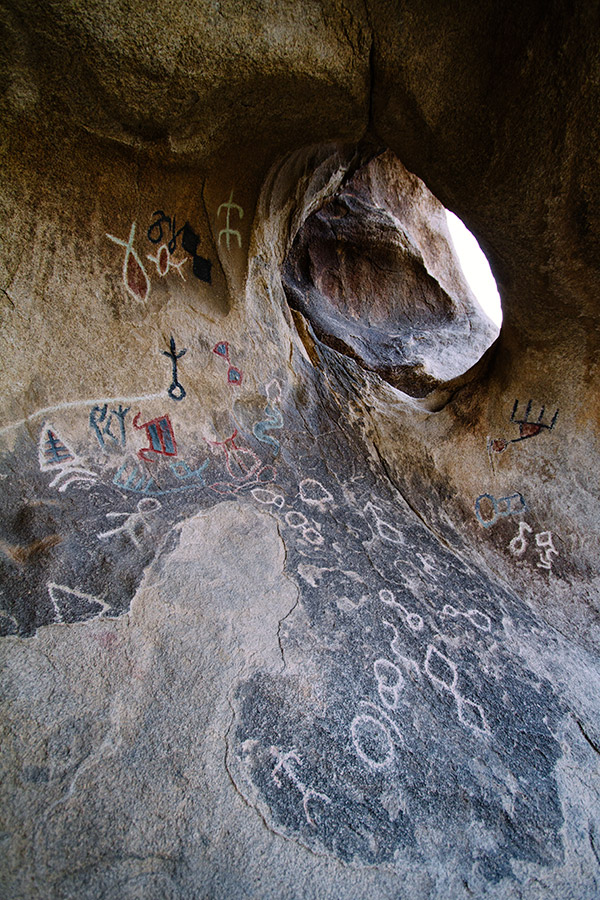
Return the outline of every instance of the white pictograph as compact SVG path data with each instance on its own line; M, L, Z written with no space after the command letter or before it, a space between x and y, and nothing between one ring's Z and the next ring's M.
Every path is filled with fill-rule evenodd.
M346 584L347 593L338 595L336 605L340 610L346 613L351 613L368 603L370 599L367 586L363 578L356 572L352 570L344 570L337 567L321 567L305 563L300 563L297 568L298 575L313 588L320 586L323 581L327 579L331 582L336 574L342 576ZM336 588L342 589L342 583L338 583L337 579L333 582ZM357 598L355 595L364 590Z
M420 555L415 553L413 558L408 559L396 558L393 563L398 574L392 578L400 583L402 589L422 601L427 602L433 593L442 593L440 573L439 569L429 573L428 568L429 562L424 563L416 558Z
M519 523L519 534L511 540L509 544L509 548L512 555L519 557L523 556L527 550L528 543L525 537L525 533L532 533L533 529L525 522L523 521Z
M478 734L489 734L491 733L481 705L465 698L459 694L455 693L455 698L457 705L457 709L459 720L466 726Z
M300 498L305 504L319 507L324 512L327 503L331 503L334 499L332 494L324 487L320 481L312 478L307 478L299 483L299 494Z
M427 648L422 670L436 687L451 694L457 705L457 712L460 722L480 736L489 735L491 732L481 705L463 696L458 689L459 672L456 664L430 643ZM394 636L390 644L391 649L396 659L400 663L411 680L416 681L422 678L421 668L417 661L404 655L397 627L385 619L382 624L392 629ZM406 686L406 677L400 684L399 680L396 686L397 694L386 693L386 697L399 698L399 692ZM468 612L483 615L475 609Z
M396 600L394 593L388 589L380 589L379 596L381 602L400 611L405 616L407 625L412 631L422 631L424 624L422 617L415 613L410 613L400 602Z
M435 686L452 694L456 702L458 716L461 723L479 735L489 735L491 732L481 705L462 696L458 689L458 670L456 664L435 647L429 643L424 663L424 671Z
M124 518L123 523L115 528L97 535L98 539L107 539L119 534L123 534L131 540L137 549L141 548L141 544L138 538L138 534L145 531L152 532L152 521L151 516L161 508L161 503L156 498L150 497L145 497L138 502L136 512L124 513L115 513L113 512L105 514L107 518Z
M97 474L81 465L81 460L75 452L61 437L54 426L45 424L42 429L38 447L38 454L40 470L44 472L51 472L55 476L50 483L49 487L57 487L59 492L64 492L72 483L78 483L86 490L99 479Z
M359 713L354 718L350 727L351 738L358 757L370 768L375 771L386 768L394 762L395 756L394 746L388 730L381 720L368 713Z
M106 237L117 245L125 248L125 253L122 270L123 282L126 292L138 302L143 303L147 300L150 292L150 282L143 264L133 245L135 237L136 223L131 226L129 238L125 241L113 235L107 233Z
M381 516L382 510L369 501L364 505L363 512L371 514L371 518L374 520L377 533L381 539L395 544L405 544L403 534L395 527L386 521Z
M310 564L302 563L298 565L297 571L299 576L307 583L314 588L318 587L325 578L326 573L334 573L342 571L336 567L321 567Z
M324 538L316 528L312 526L306 516L302 513L293 510L286 513L285 520L287 525L291 528L300 530L304 539L308 542L316 546L321 546L324 542Z
M384 709L367 700L361 700L358 704L366 710L358 713L354 718L350 727L350 732L353 745L358 756L366 765L374 771L379 771L389 766L394 762L396 755L394 744L404 745L404 739L398 726Z
M266 395L270 403L275 404L281 404L282 394L281 385L277 379L273 379L267 383L265 387Z
M537 546L542 549L540 556L540 560L537 564L538 567L547 569L551 569L552 563L551 554L558 556L558 552L554 546L552 539L552 533L548 531L537 533L535 537Z
M283 495L267 489L261 488L255 488L250 492L256 501L265 505L272 505L281 508L284 506L285 500Z
M356 601L345 595L339 596L336 600L336 605L341 612L348 613L352 613L368 603L370 598L367 594L362 594Z
M466 612L460 611L450 604L446 604L443 608L442 615L452 617L450 618L464 617L476 628L481 631L490 632L492 630L490 617L476 609L470 609Z
M389 709L398 709L400 694L405 684L404 677L397 666L393 663L384 658L378 658L374 664L374 670L377 686L379 696L383 704Z
M271 777L278 787L282 787L282 782L279 773L283 772L302 795L304 812L306 820L311 827L316 828L316 824L309 811L309 803L318 799L328 806L332 802L327 795L312 788L303 783L294 769L293 763L302 766L302 761L295 749L285 752L280 751L277 747L271 746L270 751L272 757L276 760L276 764L271 773Z
M90 618L91 609L95 607L94 616L99 616L110 608L108 604L102 599L96 596L88 594L73 588L53 582L48 582L47 586L50 599L53 605L55 612L55 623L64 623L65 615L75 606L80 609L86 607L86 618Z
M559 554L553 543L551 531L544 531L535 534L535 541L537 546L540 550L540 560L537 564L537 567L549 570L552 568L552 555L558 556ZM528 545L525 535L533 533L533 529L526 522L519 522L519 533L510 541L509 546L510 552L517 557L522 557L526 552Z
M458 680L458 672L455 663L447 657L431 644L428 644L424 665L425 672L432 682L439 687L452 693L455 693Z
M419 559L426 574L434 576L439 572L439 563L434 556L428 553L417 552L415 555Z
M406 656L402 653L403 647L400 642L398 629L389 621L383 619L383 624L394 632L394 637L390 643L390 647L396 658L403 666L410 678L414 681L421 679L422 675L420 668L417 662L411 658Z

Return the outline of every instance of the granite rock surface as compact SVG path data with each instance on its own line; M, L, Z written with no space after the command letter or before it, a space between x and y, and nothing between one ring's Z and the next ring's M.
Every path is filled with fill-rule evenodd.
M0 578L2 895L23 900L317 898L592 900L600 893L600 790L598 278L598 16L590 4L464 4L460 11L420 2L191 3L176 9L139 4L9 1L0 4L3 168L0 302L3 393L0 408ZM463 217L488 253L502 296L504 319L499 335L478 308L449 242L442 203Z

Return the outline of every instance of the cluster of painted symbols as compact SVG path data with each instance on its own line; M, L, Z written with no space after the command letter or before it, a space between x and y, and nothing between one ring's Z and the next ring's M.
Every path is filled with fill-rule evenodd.
M4 514L1 520L3 576L0 625L5 634L31 635L39 625L69 623L126 612L146 565L178 539L174 524L225 499L243 498L275 519L286 549L286 572L298 587L298 602L278 627L282 671L259 670L234 688L234 718L227 740L227 766L240 791L274 830L344 861L370 865L403 858L427 864L436 853L445 871L475 869L489 882L514 877L513 861L547 866L560 859L562 816L554 769L561 752L557 728L563 712L549 683L531 672L516 648L540 626L512 593L450 552L414 514L381 471L373 472L359 434L344 422L308 366L302 377L312 381L307 409L284 406L285 387L275 373L262 385L262 400L241 422L232 411L231 428L217 439L202 435L193 443L177 430L176 412L187 396L185 368L195 350L171 338L157 353L166 360L164 389L158 394L65 403L7 427L18 430L16 442L3 461ZM208 285L212 263L201 256L199 239L191 225L157 209L145 236L155 249L146 255L160 277L185 277L186 268ZM525 496L517 490L502 497L481 493L474 505L480 525L489 530L502 520L519 524L508 548L517 559L535 547L538 567L549 570L557 553L550 531L537 531L522 518L529 512ZM126 238L106 236L124 250L123 287L138 302L147 300L151 281L136 245L136 223ZM246 384L236 349L224 338L204 351L235 397ZM492 455L556 427L558 409L547 422L544 408L532 422L530 400L521 419L516 401L510 421L519 425L519 438L489 442ZM232 227L244 214L231 195L217 210L224 223L217 240L228 248L241 245L241 233ZM65 408L89 430L86 451L58 417ZM39 426L36 448L26 427L32 419ZM460 833L460 840L443 842L439 834Z
M113 484L122 489L136 493L159 495L191 489L191 484L159 488L153 475L140 463L151 463L160 458L174 458L169 464L170 472L179 480L198 479L204 484L203 473L209 462L205 460L198 468L191 468L186 461L178 459L178 447L173 425L169 415L165 413L144 421L141 411L132 412L132 408L120 402L101 401L93 405L89 413L89 424L101 448L126 448L128 444L126 423L130 421L130 427L145 434L147 444L125 459L114 474ZM39 444L40 470L54 474L50 486L63 492L75 482L88 487L100 477L83 463L80 456L68 445L55 426L45 422L41 432ZM275 470L272 466L264 466L257 453L245 445L235 428L230 436L221 441L205 441L223 452L225 467L231 481L209 485L219 493L236 492L254 483L274 480ZM279 441L269 432L283 428L283 417L280 409L281 385L274 378L265 386L266 402L263 419L256 421L252 430L257 441L271 446L276 456L279 450ZM166 393L172 400L181 401L187 394L179 379L178 362L188 349L177 350L175 340L171 336L169 350L161 352L172 361L172 381ZM228 361L227 381L230 385L241 386L243 378L242 370L230 364L228 342L222 340L213 347L213 353Z
M241 793L258 809L273 830L346 861L369 865L392 860L399 854L422 862L433 847L444 851L435 835L453 828L465 838L452 848L458 866L476 865L488 881L512 876L512 859L548 865L560 856L562 816L553 769L561 751L556 735L562 711L550 685L530 671L515 650L514 632L526 634L538 626L518 599L440 544L381 475L370 469L358 435L332 423L333 412L310 409L311 430L291 408L284 421L282 384L274 377L264 385L262 410L257 405L255 420L218 441L204 440L205 454L186 456L168 411L146 418L142 402L121 398L92 402L85 410L92 440L110 463L99 471L50 420L39 431L37 489L86 500L80 531L52 549L51 564L29 567L39 573L36 586L48 598L45 617L15 622L20 634L33 633L36 625L118 615L127 608L144 569L165 541L178 539L174 523L225 498L242 498L275 518L286 547L286 571L299 587L298 604L280 624L278 636L284 659L279 674L260 670L234 688L235 717L228 737L227 766ZM171 363L171 384L186 384L182 350L172 339L163 352ZM237 356L223 339L211 351L223 362L222 377L236 393L241 383L227 375ZM481 516L522 510L525 500L518 493L481 507ZM22 575L18 570L9 591L18 597ZM164 384L164 402L175 401ZM535 545L547 555L543 540Z
M185 282L187 271L191 270L193 276L208 285L212 283L212 261L200 254L201 239L187 220L179 229L176 214L170 215L160 208L152 214L152 220L146 232L146 239L155 248L153 253L146 252L144 260L136 248L136 236L137 222L132 222L127 239L107 232L107 239L125 250L122 265L122 280L126 293L138 303L145 303L151 294L151 282L147 263L152 263L158 278L165 278L173 271ZM217 218L224 216L226 225L218 233L218 243L224 242L229 251L231 247L231 239L235 238L239 249L243 245L240 231L232 227L231 217L234 212L241 222L244 212L241 206L233 202L233 189L228 200L217 208Z
M529 399L520 418L519 409L524 407L517 398L514 403L509 421L519 426L519 436L512 439L500 438L487 438L487 448L491 461L500 454L504 453L513 445L553 430L558 418L559 410L555 410L549 420L544 406L532 414L533 401ZM552 570L553 557L558 557L559 553L554 544L552 532L545 530L535 532L532 526L523 520L517 524L518 530L508 544L508 550L516 558L522 558L536 553L536 568ZM500 498L488 492L479 495L475 501L475 514L478 521L484 528L489 529L500 520L510 517L524 517L529 511L525 498L518 490ZM532 550L527 552L531 544Z
M300 588L300 602L279 627L285 663L280 674L258 673L237 689L235 725L229 745L228 766L240 790L277 832L294 837L318 852L329 852L349 862L373 864L394 859L399 849L410 858L423 860L438 834L457 827L467 835L453 851L479 866L486 879L512 878L511 857L549 863L559 853L562 818L553 768L561 750L554 734L561 710L550 685L532 674L517 654L511 635L534 628L533 619L517 598L444 548L385 483L342 449L329 453L321 438L303 477L286 490L274 485L253 487L251 497L277 517L287 550L287 567ZM331 472L336 458L347 471ZM485 849L476 836L487 834Z
M168 404L182 402L187 395L182 363L191 349L178 346L172 335L166 348L157 351L170 362L171 380L163 393L134 398L112 398L63 404L35 415L40 423L37 450L37 473L29 471L28 490L46 497L37 503L36 532L23 543L23 521L31 506L23 492L23 480L3 476L5 511L0 561L5 574L0 602L0 632L31 635L40 624L73 622L101 615L118 615L127 609L144 567L156 550L156 544L177 520L201 507L211 506L224 496L236 496L276 479L280 442L277 436L284 428L281 383L274 377L264 386L264 403L245 433L232 419L231 432L218 441L205 436L191 447L188 440L181 444ZM211 352L226 364L222 377L234 392L243 384L243 369L233 363L230 343L221 339ZM21 435L25 461L20 469L33 465L30 442ZM155 408L162 398L165 405L159 415L144 415L144 407L151 402ZM81 450L81 424L87 421L91 441ZM70 409L71 427L56 424L64 408ZM71 497L70 503L52 501L52 492ZM37 591L48 599L32 604L30 599ZM72 513L77 506L83 507L79 516ZM6 454L8 465L16 455ZM73 408L78 424L73 425ZM26 558L32 564L22 567Z
M119 525L97 534L99 540L126 539L139 549L145 532L151 538L156 513L162 508L158 497L189 492L204 486L215 494L238 494L262 483L275 481L276 467L264 461L235 427L231 435L220 441L204 440L220 454L225 478L211 481L207 474L212 459L192 460L181 459L173 424L167 412L144 421L142 413L120 403L95 403L89 413L89 425L102 449L113 448L127 452L133 432L143 432L146 445L118 457L119 461L111 480L114 487L130 494L143 496L131 510L105 513L112 525L119 519ZM101 482L103 473L97 471L75 451L54 425L44 422L39 439L39 469L51 477L49 485L62 493L74 485L87 490ZM280 443L271 432L283 429L283 417L280 409L281 389L279 382L275 378L265 386L266 402L263 419L257 419L252 430L257 441L270 447L270 458L278 456ZM179 401L185 397L185 390L178 380L177 362L187 350L177 352L175 340L171 337L169 350L164 352L172 361L172 383L167 392L172 399ZM229 365L227 380L230 385L241 386L243 375L240 369ZM229 362L229 344L222 340L214 346L213 353ZM156 468L159 461L165 461L166 467Z
M14 451L3 456L4 514L0 528L0 567L4 576L0 596L0 634L32 635L39 625L80 621L101 615L116 616L127 610L144 568L175 522L201 508L211 506L225 496L236 496L276 479L283 419L281 382L272 377L264 386L264 405L243 426L230 414L231 427L219 439L203 434L194 443L178 434L179 417L173 414L172 400L178 405L187 398L186 364L199 350L179 344L172 334L167 344L156 352L166 359L164 392L135 397L112 397L60 403L0 429L18 434ZM133 221L127 235L107 233L106 238L119 249L124 296L142 305L149 299L154 278L198 279L210 287L212 263L202 251L202 240L195 225L169 208L156 209L142 228ZM216 208L216 219L221 223L217 243L230 253L242 248L242 233L235 227L245 217L243 207L234 201L233 189L228 199ZM219 340L211 350L222 365L223 378L235 394L244 384L244 374L229 340ZM37 454L30 441L31 427L38 428ZM91 441L82 440L82 424L87 420Z

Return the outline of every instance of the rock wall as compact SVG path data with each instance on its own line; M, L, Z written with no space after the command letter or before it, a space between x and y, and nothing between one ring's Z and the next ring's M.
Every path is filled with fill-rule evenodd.
M593 898L599 892L598 435L598 15L588 4L467 4L459 11L418 3L190 3L181 8L17 1L2 3L2 186L1 327L4 390L0 408L3 858L2 891L12 898L398 898ZM499 283L505 317L499 336L478 309L452 254L440 201L460 214L484 245Z

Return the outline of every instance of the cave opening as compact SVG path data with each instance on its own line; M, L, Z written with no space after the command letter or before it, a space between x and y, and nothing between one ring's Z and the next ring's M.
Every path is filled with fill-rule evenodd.
M502 322L502 311L500 295L488 260L475 236L455 213L446 208L446 220L454 248L464 275L478 302L485 313L500 330Z
M482 254L474 237L459 240L463 258L456 249L452 231L459 231L454 221L450 230L446 209L417 176L409 172L389 149L361 164L322 205L307 216L294 236L283 265L282 281L289 306L305 318L320 341L413 398L423 398L471 370L500 333L496 308L491 316L480 303L464 269L485 270L472 245ZM475 286L480 294L481 274ZM470 248L466 258L463 244Z

